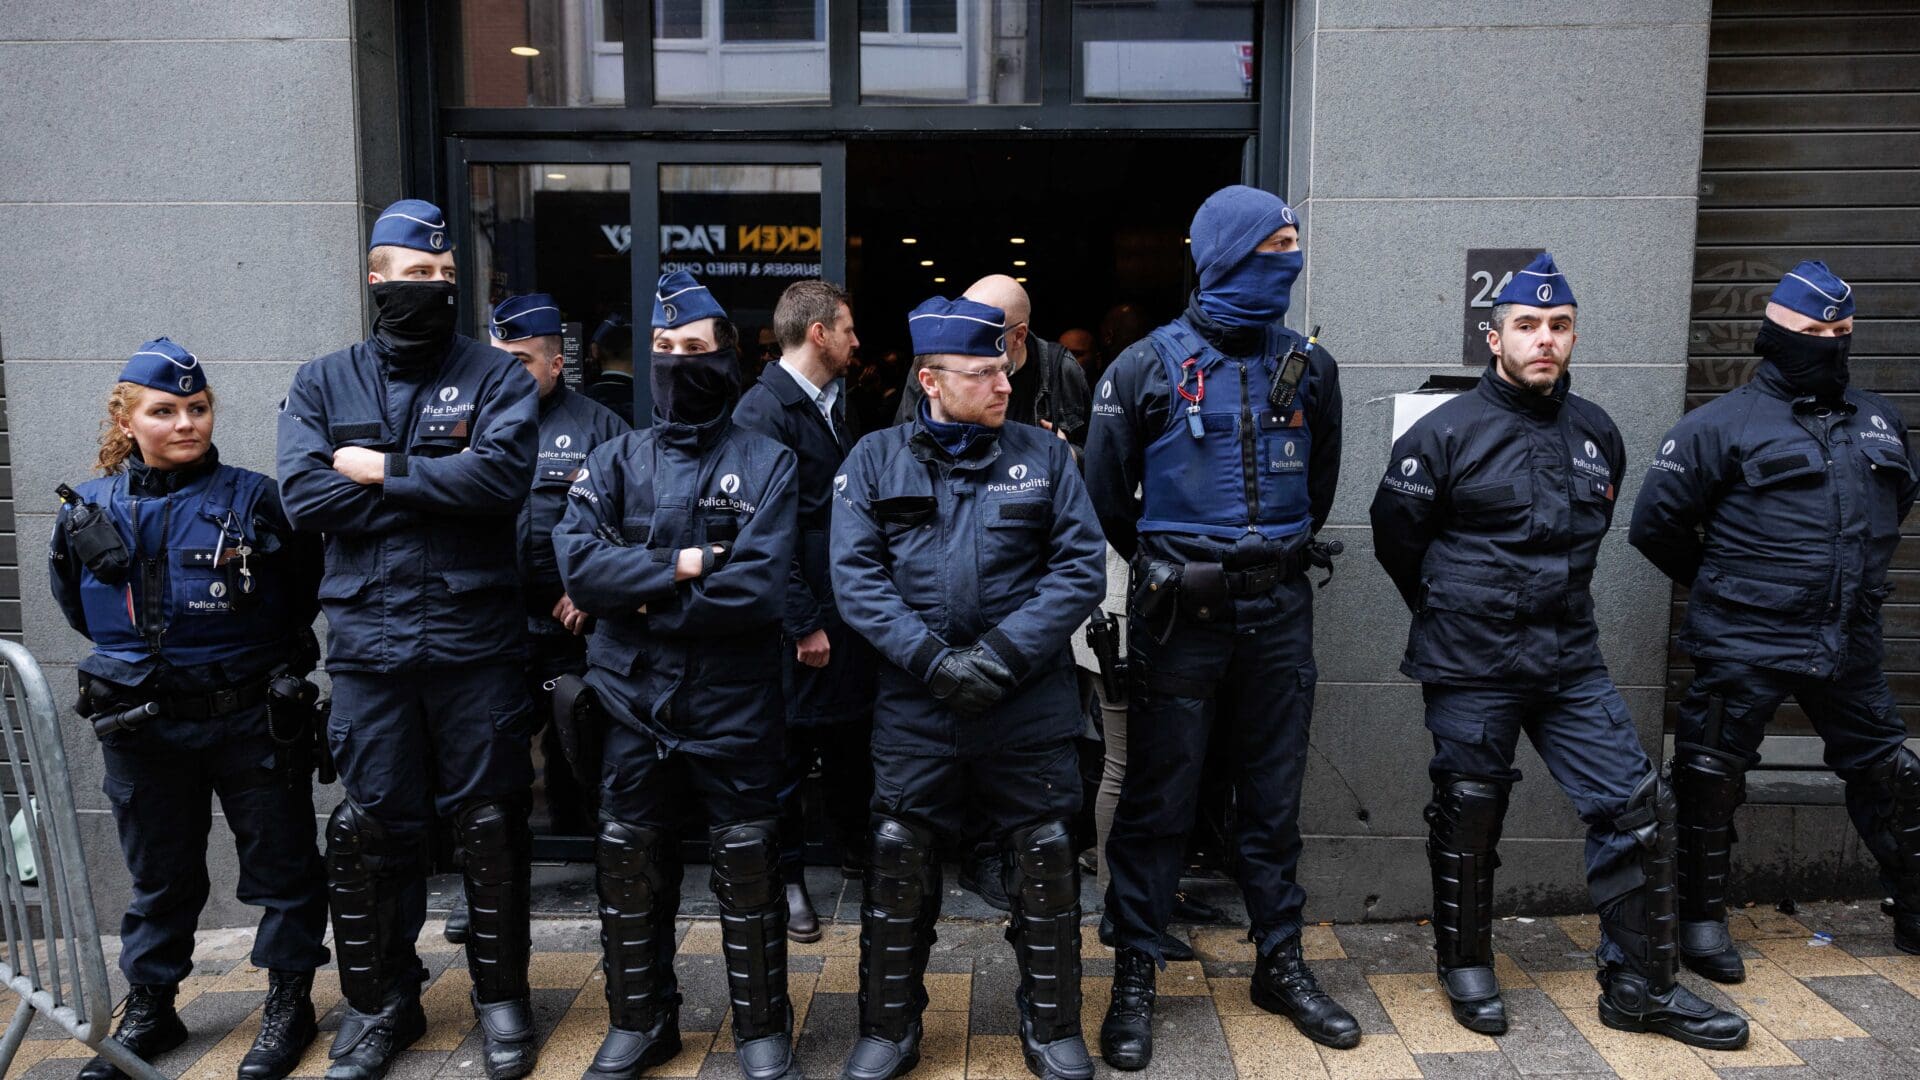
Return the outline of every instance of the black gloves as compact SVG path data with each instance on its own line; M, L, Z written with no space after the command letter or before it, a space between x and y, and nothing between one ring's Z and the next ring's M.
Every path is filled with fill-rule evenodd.
M954 711L969 718L981 715L996 704L1015 687L1015 679L1011 671L982 645L976 644L966 649L951 652L937 664L928 680L929 689L935 697Z

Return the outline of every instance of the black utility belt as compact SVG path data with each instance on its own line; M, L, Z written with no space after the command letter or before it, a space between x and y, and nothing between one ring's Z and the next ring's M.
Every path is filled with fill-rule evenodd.
M269 697L270 680L264 678L251 682L205 694L163 695L149 699L159 705L165 717L182 719L201 719L216 718L249 709L265 703ZM136 696L117 700L110 708L141 704Z

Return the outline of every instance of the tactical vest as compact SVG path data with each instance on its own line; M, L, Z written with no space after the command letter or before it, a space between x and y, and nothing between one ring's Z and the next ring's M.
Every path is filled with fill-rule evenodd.
M77 489L81 498L104 509L119 531L133 562L125 585L108 585L82 566L79 592L96 652L132 664L156 655L176 667L235 661L252 653L267 654L283 648L288 634L277 561L263 558L278 549L280 539L259 529L254 509L272 480L257 473L223 465L165 497L133 497L126 473L92 480Z
M1167 428L1145 450L1144 510L1138 532L1200 535L1230 541L1253 531L1275 540L1310 528L1311 506L1307 479L1312 434L1304 421L1310 388L1304 378L1287 413L1276 412L1266 400L1281 356L1294 344L1290 333L1277 325L1269 328L1264 356L1255 362L1230 359L1202 338L1181 318L1149 334L1171 388ZM1200 435L1195 437L1192 420L1198 418ZM1202 398L1196 404L1180 391Z

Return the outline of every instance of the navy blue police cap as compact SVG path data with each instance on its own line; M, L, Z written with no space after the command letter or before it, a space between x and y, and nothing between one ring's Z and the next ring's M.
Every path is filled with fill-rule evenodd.
M369 237L369 250L381 246L393 246L435 253L451 251L448 226L441 210L431 202L415 199L403 199L388 206L375 221Z
M208 383L204 370L194 355L164 336L143 343L138 351L131 356L121 371L118 381L129 382L183 396L190 396L206 388Z
M496 340L506 342L549 336L560 336L563 331L560 311L550 295L543 293L531 293L518 296L510 296L495 306L490 327L491 336Z
M727 318L727 313L707 288L686 271L675 271L659 277L651 325L655 329L670 329L708 318Z
M625 316L617 312L610 315L599 324L591 338L591 343L606 348L623 348L631 343L632 327Z
M1525 268L1514 273L1506 285L1494 299L1494 304L1516 304L1544 308L1563 306L1578 306L1565 276L1557 267L1550 252L1543 251Z
M1004 310L964 298L948 299L934 296L917 307L909 314L909 327L914 356L955 355L993 357L1005 354L1006 316Z
M1852 316L1856 309L1850 285L1835 275L1821 261L1803 261L1785 274L1770 297L1770 302L1779 304L1817 321L1835 322Z

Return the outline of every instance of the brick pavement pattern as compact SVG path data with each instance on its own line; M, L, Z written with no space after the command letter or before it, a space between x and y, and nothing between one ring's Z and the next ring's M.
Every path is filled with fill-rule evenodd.
M1491 1039L1455 1025L1432 971L1431 928L1413 923L1313 926L1305 934L1306 951L1324 985L1355 1013L1367 1033L1359 1047L1345 1052L1319 1048L1248 1000L1253 954L1240 929L1183 927L1201 959L1171 966L1161 975L1155 1063L1142 1080L1479 1078L1528 1076L1796 1080L1818 1077L1920 1077L1920 959L1893 950L1890 925L1873 902L1808 904L1791 916L1764 907L1738 911L1732 928L1750 970L1746 984L1726 988L1683 975L1691 989L1750 1018L1753 1041L1741 1052L1697 1051L1658 1037L1614 1032L1597 1023L1591 953L1598 931L1593 917L1511 918L1496 922L1495 939L1511 1023L1510 1034ZM1016 970L999 921L948 917L931 958L923 1063L910 1075L921 1080L1015 1080L1028 1076L1019 1054L1013 1000ZM543 1046L536 1080L578 1080L606 1030L596 922L567 917L536 921L531 986ZM249 931L203 932L195 972L181 988L179 1006L193 1038L157 1063L169 1076L193 1080L228 1080L257 1029L267 974L248 965ZM806 1077L835 1077L856 1035L857 921L828 920L823 941L792 946L790 988L796 1011L797 1057ZM680 922L683 1054L649 1076L736 1078L717 921L697 916ZM430 1030L391 1069L392 1080L483 1077L463 958L430 921L420 944L433 978L424 995ZM84 1047L36 1028L7 1077L70 1080L88 1054ZM1085 1021L1091 1046L1107 1001L1112 953L1097 943L1091 916L1085 930ZM293 1075L319 1078L341 1010L337 982L326 969L314 987L323 1032ZM1100 1065L1101 1077L1126 1076Z

